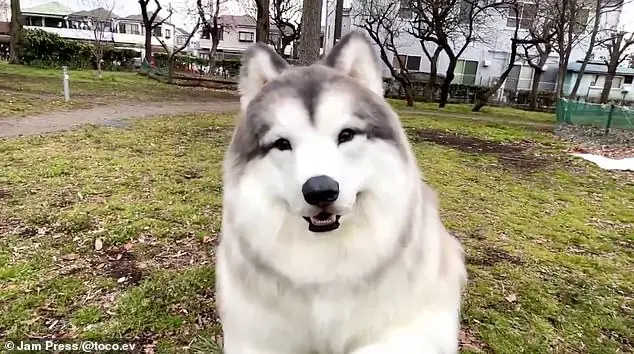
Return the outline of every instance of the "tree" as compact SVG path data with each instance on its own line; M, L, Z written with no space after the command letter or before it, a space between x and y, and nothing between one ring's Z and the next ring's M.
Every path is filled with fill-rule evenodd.
M524 44L539 44L541 40L529 39L520 39L518 35L520 27L519 6L525 5L517 2L508 5L508 14L515 17L515 23L514 34L510 41L510 50L509 61L505 69L500 76L495 84L482 93L478 94L475 98L475 103L472 109L473 112L477 112L488 103L490 99L501 87L515 65L519 45Z
M539 90L539 85L549 56L553 49L553 40L555 36L554 25L554 21L548 5L547 1L543 0L535 3L535 17L531 20L532 24L528 29L528 34L523 38L527 41L523 43L523 56L533 71L532 83L530 97L530 108L535 109L537 105L537 97Z
M22 39L22 34L24 25L24 21L23 17L21 13L20 0L11 0L11 9L10 36L10 51L9 62L12 64L20 64L20 58Z
M596 50L595 45L598 36L599 38L600 27L600 23L603 16L609 12L614 11L621 8L622 0L612 1L596 0L594 6L593 25L590 34L589 44L580 69L569 97L572 100L576 99L578 90L587 65Z
M298 0L272 0L271 18L272 22L280 34L280 42L274 43L276 51L280 56L284 57L285 50L290 44L294 43L299 39L301 32L301 5Z
M554 22L553 29L555 33L554 36L553 49L559 55L558 72L557 89L556 93L558 98L563 96L563 85L566 72L572 50L575 46L585 39L587 33L588 17L589 13L588 8L591 5L590 0L551 0L549 10Z
M476 41L483 41L490 35L485 29L492 10L504 6L507 2L468 0L412 0L402 2L406 10L415 12L415 22L427 29L424 36L420 40L432 42L441 47L449 59L444 82L441 88L441 96L439 107L443 108L447 103L449 92L449 87L454 78L454 71L459 59L470 44Z
M405 93L405 97L407 102L407 106L413 106L413 90L410 75L405 62L399 52L399 47L396 42L396 38L400 32L404 30L405 22L400 19L398 6L395 2L387 0L382 1L378 0L362 0L356 7L358 12L353 15L361 20L357 26L363 29L378 48L380 58L389 70L391 74L401 85ZM388 53L392 54L398 64L398 70L395 66Z
M600 102L606 104L609 100L609 95L618 66L624 62L628 57L628 50L634 43L634 33L629 34L623 31L614 31L606 39L601 41L601 45L607 49L608 55L605 61L607 68L607 73L601 95Z
M89 27L93 34L91 49L94 58L96 62L97 72L98 79L102 77L102 68L103 56L105 44L109 41L113 41L112 35L113 29L113 11L115 7L115 0L87 0L87 6L94 9L88 13L90 21ZM110 37L108 41L108 33Z
M433 30L426 26L424 22L418 20L416 14L414 19L411 23L411 27L407 29L408 33L419 40L420 45L423 52L427 58L430 64L430 71L427 83L425 85L423 92L423 101L432 102L434 98L434 94L436 90L436 85L438 74L438 60L443 48L426 39L432 35ZM434 51L431 51L431 46L435 46Z
M342 28L343 10L344 0L336 0L335 13L334 37L334 43L332 44L336 44L340 39L342 34Z
M145 33L145 61L150 64L152 57L152 39L155 29L162 25L164 23L171 18L173 11L171 8L168 11L169 15L163 19L158 16L162 9L162 7L159 0L154 0L156 7L154 11L150 15L148 12L148 5L151 0L138 0L141 10L142 20Z
M322 4L321 0L303 0L302 21L302 29L300 35L300 40L299 44L300 48L299 53L299 61L301 65L309 65L315 62L319 59L321 45L320 41L321 23L321 16Z
M176 56L184 50L189 44L194 35L198 32L201 22L199 17L194 27L190 32L186 40L182 46L175 48L171 49L163 40L163 39L156 35L157 40L159 41L161 45L168 55L168 81L172 82L174 65Z
M256 42L262 42L267 43L269 42L270 26L270 0L255 0L257 10L256 19Z
M203 27L203 33L208 35L211 42L211 46L209 54L209 69L208 74L212 75L215 64L217 48L223 30L219 23L220 6L223 0L196 0L198 14Z

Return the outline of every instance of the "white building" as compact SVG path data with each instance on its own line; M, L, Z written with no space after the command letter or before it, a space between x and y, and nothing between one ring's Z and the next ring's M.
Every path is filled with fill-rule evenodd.
M220 28L220 38L217 48L217 58L221 59L225 58L230 59L238 59L246 49L255 42L256 36L256 20L252 17L248 15L222 15L217 18ZM208 58L210 50L212 45L210 35L206 29L203 29L199 43L199 47L198 52L201 57ZM275 39L279 32L277 29L271 26L270 32L271 38Z
M57 34L64 38L69 39L91 41L95 41L95 32L91 29L97 26L103 26L103 41L111 44L118 48L134 49L140 53L140 57L144 57L145 33L141 15L134 15L123 17L101 8L84 11L74 11L58 2L54 1L33 7L22 9L26 28L38 29ZM164 51L161 41L171 50L176 46L176 30L173 24L166 22L154 29L152 40L153 51L160 52Z
M477 41L469 44L459 59L454 73L455 77L452 83L471 85L489 86L495 82L507 66L510 58L510 41L513 35L516 20L514 14L510 16L503 14L492 17L485 27L486 31L481 36L485 41ZM420 42L404 30L398 32L397 42L398 50L408 69L412 71L429 72L430 64L422 49ZM532 87L533 69L518 54L515 66L512 70L503 87L510 90L528 90ZM554 91L556 87L557 77L558 56L553 51L548 58L539 86L540 90L547 91ZM342 35L357 28L363 21L354 1L346 0L342 25ZM532 22L531 13L531 3L527 1L520 9L519 17L521 37L527 34L528 28ZM334 38L334 11L328 11L326 34L326 52L331 48ZM605 15L601 23L603 28L616 28L620 21L621 11L615 11ZM588 44L587 39L573 48L570 58L570 64L583 58ZM400 22L405 28L413 17L412 12L403 7L399 12ZM439 74L444 74L450 61L444 52L439 57L437 69ZM388 53L393 64L398 67L398 62L392 53ZM385 77L391 76L387 66L383 64ZM432 43L426 43L431 53L436 48ZM463 43L456 43L459 48Z

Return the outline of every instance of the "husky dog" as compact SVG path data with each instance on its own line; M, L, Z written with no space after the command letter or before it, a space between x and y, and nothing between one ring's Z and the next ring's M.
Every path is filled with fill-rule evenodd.
M344 37L321 62L307 67L291 67L265 44L254 44L244 55L240 75L241 112L224 163L224 191L222 237L217 252L217 297L224 338L224 352L228 354L374 354L455 353L458 348L459 318L462 291L467 279L461 244L443 227L435 194L421 179L416 160L396 114L382 97L382 74L372 46L362 33L352 32Z

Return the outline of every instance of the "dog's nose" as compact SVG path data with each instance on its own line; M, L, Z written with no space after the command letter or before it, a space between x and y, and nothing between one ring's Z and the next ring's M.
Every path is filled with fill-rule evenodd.
M324 175L309 178L302 186L302 191L305 201L310 204L321 207L325 207L337 200L339 192L339 185L336 180Z

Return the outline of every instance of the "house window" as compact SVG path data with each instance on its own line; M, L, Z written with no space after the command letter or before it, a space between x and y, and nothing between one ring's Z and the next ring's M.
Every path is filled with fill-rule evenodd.
M119 25L119 29L120 33L122 33L138 35L140 34L139 26L135 24L130 24L122 23Z
M170 39L171 37L171 31L168 29L166 29L165 32L165 37L166 39Z
M208 28L206 27L204 27L202 31L201 38L202 39L210 39L210 32Z
M520 90L530 90L532 86L533 73L534 69L532 67L528 66L522 66L519 73L517 89Z
M508 9L507 27L515 27L519 20L519 28L524 29L530 28L535 19L537 12L537 8L536 4L528 3L518 3L517 15L513 9Z
M410 0L400 0L399 15L400 18L403 19L408 20L413 18L413 12L411 7Z
M242 42L254 42L254 33L252 32L246 32L240 31L239 34L239 41Z
M408 56L406 66L408 70L415 71L419 71L420 67L421 57L419 56Z
M397 58L396 55L393 59L393 65L395 69L401 70L402 68L400 64L402 62L405 67L408 71L419 71L420 67L421 57L419 56L415 56L399 55ZM400 57L400 62L398 61Z
M451 83L469 85L474 85L476 81L476 77L478 64L478 61L458 60L456 66L454 70L454 79Z
M624 79L624 83L627 84L632 84L633 82L634 77L632 76L626 76Z
M153 31L153 35L157 37L162 37L162 27L160 26L156 26L158 27L155 27Z

